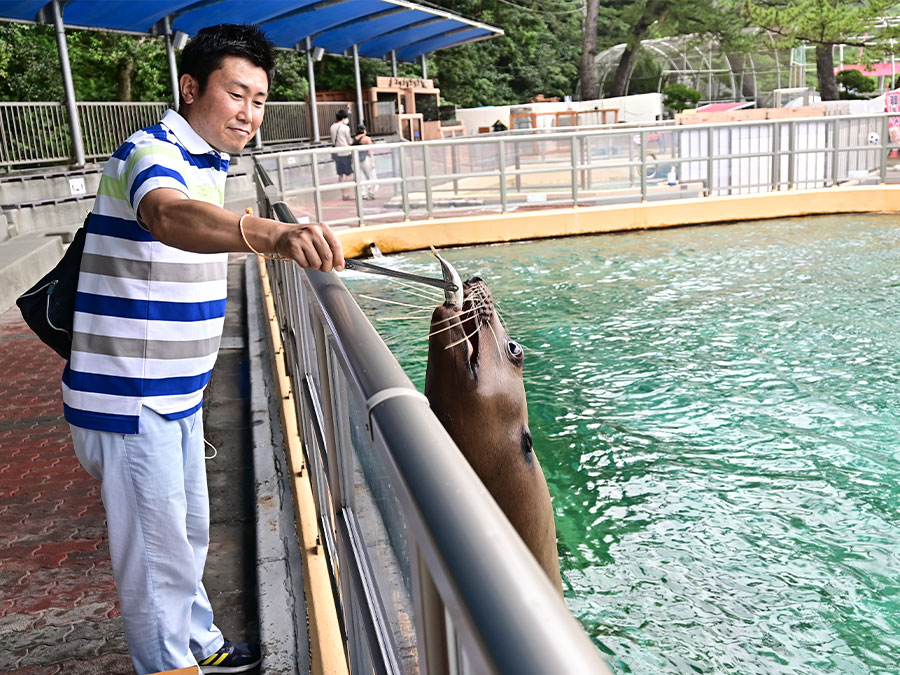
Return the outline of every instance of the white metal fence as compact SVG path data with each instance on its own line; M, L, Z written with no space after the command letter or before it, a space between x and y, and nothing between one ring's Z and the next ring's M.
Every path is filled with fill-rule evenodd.
M552 206L589 205L804 189L836 185L852 180L885 181L896 147L890 144L887 115L877 114L698 125L621 126L500 134L413 143L388 143L352 148L355 181L338 183L330 148L263 154L259 159L275 178L278 188L296 215L335 225L352 225L530 209ZM373 154L375 177L361 172L364 152ZM363 199L372 191L376 199Z

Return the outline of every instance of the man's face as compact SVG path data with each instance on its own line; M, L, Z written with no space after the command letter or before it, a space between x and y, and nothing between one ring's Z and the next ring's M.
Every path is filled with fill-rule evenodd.
M205 90L199 94L199 83L191 76L187 74L181 76L181 91L183 100L186 105L184 109L185 116L195 131L215 149L232 154L239 153L258 130L264 116L264 105L268 95L268 82L265 70L240 57L225 56L221 67L210 74Z

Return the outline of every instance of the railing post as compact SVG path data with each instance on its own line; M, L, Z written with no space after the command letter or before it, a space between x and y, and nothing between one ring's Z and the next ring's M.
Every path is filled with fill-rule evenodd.
M364 222L364 210L361 187L361 174L359 162L359 155L358 151L352 151L352 161L354 176L354 188L356 207L359 226L363 226Z
M448 633L444 606L426 563L417 547L415 551L410 551L415 583L413 597L415 609L417 640L423 651L419 659L420 668L428 675L453 675L449 667Z
M516 171L515 180L517 193L521 193L522 187L521 174L517 172L521 171L521 143L513 141L514 155L514 164Z
M888 149L889 141L889 116L886 114L881 117L880 154L880 184L886 183Z
M634 174L635 170L633 164L634 158L633 135L629 133L626 137L626 145L628 149L629 175L629 187L634 188Z
M426 211L428 219L433 218L433 199L431 179L431 156L429 151L430 147L427 145L422 145L421 147L423 154L423 169L425 181Z
M787 189L790 190L794 189L796 160L794 152L795 152L795 135L796 127L795 123L792 119L789 123L788 154L788 182Z
M707 127L707 196L712 196L713 192L714 180L713 182L714 174L713 147L714 143L714 130L712 126Z
M505 150L505 142L502 138L498 140L499 148L499 187L501 207L501 212L506 213L508 204L507 199L506 171L505 168L506 161Z
M458 152L459 148L457 144L453 144L450 146L451 154L451 170L454 175L453 183L454 191L454 195L458 197L459 191L459 182L457 176L459 172L459 159Z
M283 155L279 154L277 157L277 171L279 184L279 188L283 193L285 189L285 181L284 168Z
M410 214L410 207L408 187L406 179L407 175L406 169L405 146L401 144L398 149L399 163L399 170L401 181L401 192L404 216L404 220L409 220Z
M576 139L573 135L570 139L570 152L571 174L571 188L572 204L577 207L579 202L579 181L578 177L579 169L579 148Z
M641 175L640 179L641 199L642 203L647 201L647 173L648 169L647 164L647 154L646 150L647 140L647 131L642 129L640 132L640 155Z
M772 191L780 191L780 168L781 164L780 157L781 127L780 122L773 122L772 141Z
M839 119L833 119L831 127L832 131L832 149L831 186L833 187L837 185L838 173L837 167L838 163L838 152L839 130Z
M320 179L318 169L318 154L314 151L310 153L312 179L314 190L314 200L316 216L316 220L320 223L324 222L322 199L320 188Z

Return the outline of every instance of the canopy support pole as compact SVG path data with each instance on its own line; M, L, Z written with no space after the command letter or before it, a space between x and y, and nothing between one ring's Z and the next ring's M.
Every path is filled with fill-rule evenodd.
M356 103L358 111L358 124L365 124L365 117L363 107L363 102L360 71L359 66L358 46L355 43L352 47L352 51L354 71L356 94Z
M177 111L180 104L180 91L175 52L172 35L171 22L169 16L165 16L163 20L165 42L173 100L173 108Z
M313 142L320 142L320 134L316 94L316 89L314 67L314 60L312 54L311 38L306 36L305 41L308 80L309 90L309 107L312 137Z
M398 75L397 62L396 54L396 50L391 50L390 55L391 53L391 59L392 77L397 79Z
M426 56L424 53L420 57L421 70L422 74L422 79L428 79L427 69Z
M74 165L79 166L85 166L85 154L81 126L76 102L66 39L59 0L51 0L53 18L56 34L68 115L74 155Z

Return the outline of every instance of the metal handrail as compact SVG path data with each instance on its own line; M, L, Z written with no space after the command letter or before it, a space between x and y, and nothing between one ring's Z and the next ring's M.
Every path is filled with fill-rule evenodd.
M293 265L273 261L269 266L281 324L294 390L306 394L299 401L300 428L313 432L303 439L306 458L316 482L317 507L340 577L340 608L365 612L362 620L346 620L348 652L376 672L410 672L401 665L411 657L420 673L584 674L609 672L599 653L428 406L336 274L304 271ZM353 478L354 445L349 441L347 407L361 407L355 415L368 420L367 432L380 465L385 470L406 522L416 635L414 652L400 655L385 626L386 601L373 580L373 561L367 557L365 537L355 517ZM262 208L283 222L297 222L259 162L255 165Z

